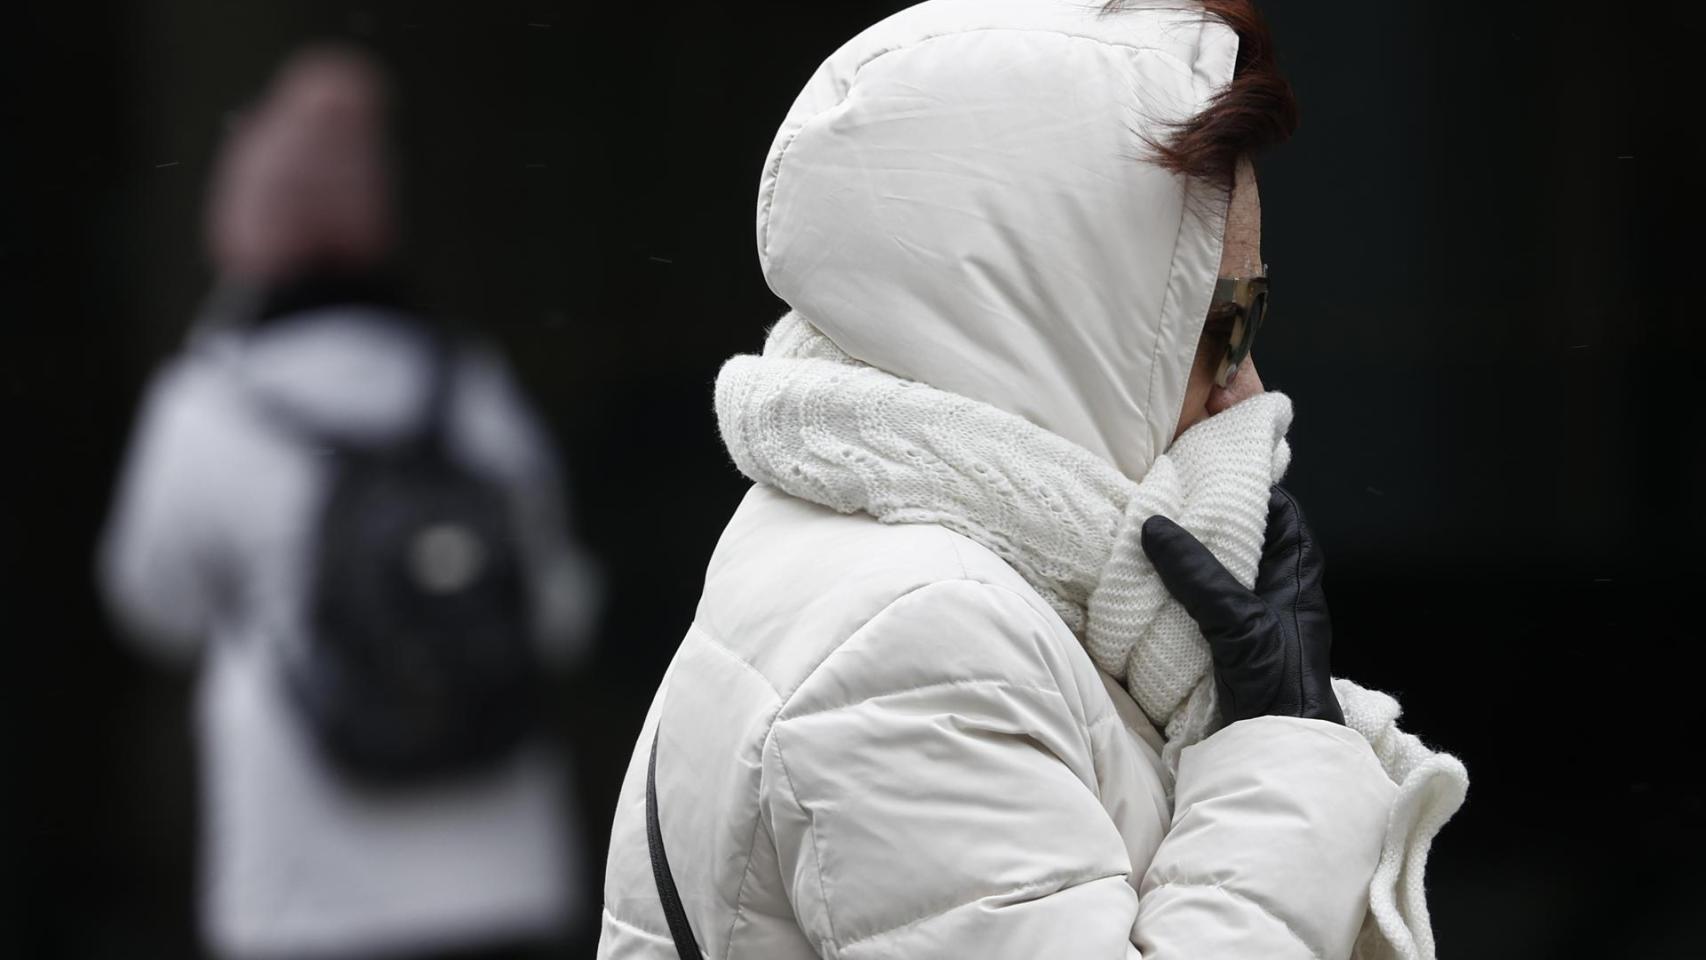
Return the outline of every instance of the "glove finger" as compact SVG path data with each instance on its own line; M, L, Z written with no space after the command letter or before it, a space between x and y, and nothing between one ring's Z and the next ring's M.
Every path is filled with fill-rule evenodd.
M1169 518L1157 515L1146 520L1141 530L1141 544L1168 591L1197 623L1214 648L1227 640L1235 641L1248 636L1260 621L1267 608L1257 596L1241 584L1200 541Z
M1271 539L1278 529L1295 529L1302 521L1301 509L1295 497L1280 484L1275 484L1270 487L1267 524L1267 536Z
M1331 685L1331 652L1333 641L1330 619L1324 604L1312 605L1302 603L1311 596L1306 593L1300 597L1299 608L1296 612L1296 632L1300 649L1301 671L1300 678L1306 709L1303 715L1343 722Z
M1271 490L1269 532L1263 563L1258 575L1257 591L1288 624L1303 645L1303 665L1307 673L1317 662L1325 671L1331 640L1331 626L1322 585L1324 565L1319 547L1294 496L1276 484Z
M1270 488L1270 500L1262 553L1255 591L1281 607L1288 605L1290 600L1278 598L1275 594L1294 595L1297 588L1299 554L1306 540L1296 499L1277 484Z
M1317 588L1321 579L1325 563L1324 555L1300 504L1290 492L1276 485L1273 490L1287 502L1286 512L1297 535L1299 558L1299 577L1302 588L1306 591Z

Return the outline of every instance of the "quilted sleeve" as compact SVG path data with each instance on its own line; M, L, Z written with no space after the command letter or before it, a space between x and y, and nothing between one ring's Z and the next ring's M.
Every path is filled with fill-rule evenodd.
M1367 910L1369 881L1374 874L1396 788L1361 735L1328 721L1287 717L1260 717L1235 723L1181 753L1172 826L1143 878L1137 940L1149 960L1258 957L1346 960Z
M777 716L763 754L764 811L796 916L822 957L1138 958L1130 938L1139 907L1127 847L1099 799L1079 685L1087 674L1068 663L1070 637L1014 592L969 580L924 586L897 600L859 629L794 692Z

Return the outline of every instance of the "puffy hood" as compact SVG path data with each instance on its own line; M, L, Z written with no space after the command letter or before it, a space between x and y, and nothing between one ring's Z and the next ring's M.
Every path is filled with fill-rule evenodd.
M756 239L770 289L853 356L880 369L1003 408L1090 449L1138 480L1170 442L1220 261L1225 205L1151 162L1144 137L1163 138L1167 123L1192 117L1231 81L1237 35L1197 9L1140 5L1103 15L1096 0L929 0L882 21L850 40L815 71L779 129L761 177Z

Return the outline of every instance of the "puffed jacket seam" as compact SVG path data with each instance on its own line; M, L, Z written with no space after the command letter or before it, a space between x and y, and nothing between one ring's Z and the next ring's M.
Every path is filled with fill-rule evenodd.
M779 705L784 701L784 694L777 689L773 681L757 667L724 642L718 634L696 618L690 625L690 629L699 633L708 646L736 662L759 679L776 697Z
M1013 690L1022 690L1050 694L1067 704L1067 699L1058 688L1040 684L1021 683L998 677L970 677L948 679L889 689L855 700L815 707L805 711L778 718L773 722L772 727L803 719L855 708L886 698L942 688L991 685Z
M833 911L827 894L816 828L808 815L807 831L811 834L814 868L824 911L824 922L829 934L829 942L825 945L828 949L822 951L826 960L839 950L839 942L834 929ZM766 737L766 749L773 749L780 769L786 782L786 788L796 805L805 810L788 768L778 739L774 734L781 721L772 722ZM737 910L739 905L737 896Z
M839 640L829 645L820 658L803 672L791 688L785 691L778 690L774 684L770 684L772 690L776 690L782 699L772 723L781 718L797 693L809 683L835 654L859 638L886 613L898 604L918 593L938 586L963 583L975 583L986 586L982 581L966 578L945 578L920 583L907 588L886 601Z
M1053 695L1084 733L1083 746L1091 759L1092 775L1096 777L1095 750L1088 731L1119 716L1113 709L1091 721L1084 718L1059 684L1049 685L1019 682L1003 677L955 678L888 690L850 702L818 706L804 712L788 714L793 699L825 666L834 654L868 635L885 613L912 596L930 588L968 585L1000 592L1020 601L1038 626L1053 634L1056 624L1020 592L1005 586L969 577L937 579L911 588L888 601L829 651L802 676L769 720L760 754L773 749L791 802L804 811L808 809L795 786L780 745L779 730L793 721L859 706L880 698L924 690L963 685L987 685ZM824 920L830 942L824 945L826 959L853 943L863 942L904 927L914 925L964 905L957 902L843 944L835 933L832 909L823 872L821 852L815 827L808 822L806 830L810 832L814 870L825 915ZM1051 876L1012 888L1014 893L1060 883L1062 877ZM1110 878L1098 876L1078 879L1059 889ZM1099 794L1099 783L1086 783L1085 787ZM1112 876L1129 880L1130 870ZM779 798L773 797L763 803L767 808ZM761 784L761 793L768 794L770 789ZM736 910L741 907L737 893Z
M1130 876L1129 872L1112 873L1078 877L1069 874L1044 877L1009 888L1002 892L1007 895L1021 895L1036 891L1047 890L1049 897L1087 884L1116 879L1125 880ZM844 950L921 924L977 901L971 900L962 900L880 930L865 934L848 941L836 943L837 950Z
M851 940L842 941L835 932L832 906L828 898L816 828L808 823L806 831L810 833L814 868L824 911L824 920L830 939L829 943L820 945L826 960L853 946L925 922L975 901L958 900L879 930L861 935ZM1090 883L1111 879L1129 880L1133 873L1128 869L1118 873L1079 877L1071 874L1050 875L1008 888L1002 892L1009 895L1047 889L1051 891L1050 895ZM766 740L766 750L774 750L778 767L782 772L791 802L802 810L809 811L809 807L801 798L786 763L776 731L788 723L787 718L775 721ZM1018 689L1038 689L1031 686L1015 685Z
M1303 948L1313 960L1321 960L1321 954L1293 927L1291 923L1255 898L1227 887L1223 884L1206 881L1186 880L1168 880L1156 884L1145 893L1146 897L1152 895L1157 891L1169 887L1197 889L1211 889L1219 893L1250 905L1282 926Z
M1065 690L1058 690L1075 720L1083 727L1086 735L1085 747L1099 776L1100 771L1096 763L1098 756L1088 738L1090 731L1101 724L1120 719L1118 712L1107 699L1104 691L1101 701L1107 708L1093 720L1082 714L1074 706L1075 701L1078 708L1084 707L1093 696L1065 697ZM1001 584L975 581L995 590L1003 592L1020 601L1034 616L1039 627L1052 633L1055 627L1065 628L1065 624L1060 621L1058 614L1045 606L1040 606L1019 591ZM1078 644L1075 636L1072 643Z
M931 581L912 586L891 598L829 648L819 660L806 671L785 695L766 679L766 685L782 698L768 719L760 749L760 757L774 746L779 766L788 782L787 789L798 804L798 795L784 761L776 734L777 727L791 718L783 716L796 694L808 684L837 652L861 637L889 611L901 602L926 589L945 584L973 583L988 587L993 585L970 578L952 578ZM756 818L752 835L749 839L746 861L734 901L734 914L725 943L725 960L732 951L734 930L743 911L745 887L750 874L756 847L757 831L762 824L774 841L775 833L767 815L769 787L761 779L758 792L761 814ZM833 944L834 932L821 866L822 862L815 829L812 833L813 854L821 896L825 906L825 919ZM809 716L835 708L822 711L815 710L798 716ZM708 628L703 631L708 638L715 636ZM753 667L743 659L735 656L742 664ZM719 641L715 648L725 649Z
M723 956L726 960L732 953L735 931L744 913L744 900L747 884L752 875L752 866L756 851L756 841L759 830L764 829L774 838L774 834L764 816L758 815L754 819L739 881L735 893L730 921L724 939L725 948ZM753 664L724 643L716 633L696 619L690 627L709 648L733 660L755 675L778 698L766 725L766 742L774 725L776 714L781 708L782 696L768 677ZM764 789L761 782L758 793L762 796ZM759 750L762 757L763 743Z
M608 902L601 907L603 918L612 923L668 945L674 945L669 933L651 930L632 921L623 918L610 909Z
M943 578L916 585L892 598L839 641L831 646L819 660L804 672L796 684L782 696L782 702L771 724L822 711L815 708L807 713L789 714L789 708L798 692L808 684L836 654L864 636L887 613L900 603L924 591L939 587L949 587L969 585L1005 593L1021 601L1040 627L1052 631L1053 625L1021 593L1005 586L974 578ZM1072 708L1071 700L1057 684L1053 687L1034 685L1037 690L1054 692L1066 702L1074 721L1087 728L1092 722ZM987 678L999 682L1006 682L1017 689L1027 685L1011 683L1000 678ZM885 691L883 695L904 690ZM933 685L921 685L920 689ZM849 706L856 703L835 706Z
M1003 584L995 583L966 576L965 580L1008 595L1021 602L1032 615L1036 626L1052 634L1056 628L1064 629L1065 625L1053 610L1021 592ZM1109 702L1107 710L1092 720L1075 710L1072 717L1087 730L1109 720L1118 718L1118 714ZM1065 696L1065 691L1059 689L1057 683L1057 690L1071 709L1075 700L1079 706L1084 706L1087 698L1081 696L1076 698ZM1072 644L1077 645L1078 641L1074 636Z
M814 709L805 713L789 714L788 710L795 694L813 678L836 653L862 637L883 615L901 602L922 591L935 587L970 585L998 592L1016 599L1032 615L1032 624L1050 635L1062 624L1052 610L1041 609L1022 593L1007 586L972 577L938 579L915 586L891 599L827 652L799 681L787 694L771 721L771 725L787 720L857 705L870 699ZM1085 696L1068 697L1057 676L1053 686L1019 684L999 677L967 681L953 680L882 692L881 697L962 682L996 682L1013 689L1028 689L1057 696L1081 731L1081 745L1090 760L1092 775L1096 780L1095 788L1100 792L1101 760L1091 737L1094 727L1118 717L1118 713L1109 702L1105 711L1093 720L1084 715Z

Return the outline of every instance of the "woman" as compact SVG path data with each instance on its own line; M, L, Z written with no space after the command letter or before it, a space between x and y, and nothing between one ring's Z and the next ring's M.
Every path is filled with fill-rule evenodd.
M1396 730L1391 698L1329 678L1318 560L1294 503L1272 488L1288 462L1289 400L1264 392L1246 353L1263 305L1257 195L1248 155L1290 133L1291 103L1248 4L1095 10L1067 0L930 0L871 27L828 59L807 84L779 131L761 179L757 242L768 283L793 308L771 332L763 356L731 360L716 384L719 425L737 467L757 481L716 547L696 617L666 675L636 745L613 825L600 957L1320 957L1433 955L1420 879L1428 842L1463 797L1462 766Z
M566 667L585 646L593 596L582 554L566 535L556 456L500 355L471 341L433 349L426 324L385 289L395 234L384 148L386 89L377 67L355 51L315 46L292 57L222 150L208 210L209 251L225 290L185 350L159 369L147 392L100 554L101 585L119 620L154 654L202 662L196 712L202 785L200 923L207 952L228 960L533 956L569 929L580 883L577 835L566 822L567 771L548 746L511 728L518 743L426 778L388 783L329 745L327 716L373 731L396 700L366 696L379 684L333 687L326 667L356 660L304 657L300 650L339 650L330 632L371 645L375 619L392 623L395 597L414 610L478 614L484 642L523 616L544 664ZM520 604L485 586L504 577L463 524L469 476L516 520ZM382 552L423 516L438 520L410 542L406 567ZM429 431L448 454L397 455ZM366 448L386 472L352 465L347 451ZM532 660L514 651L485 661L524 670ZM398 462L436 472L398 485ZM382 482L387 511L377 515L368 492ZM444 475L460 481L447 498Z

